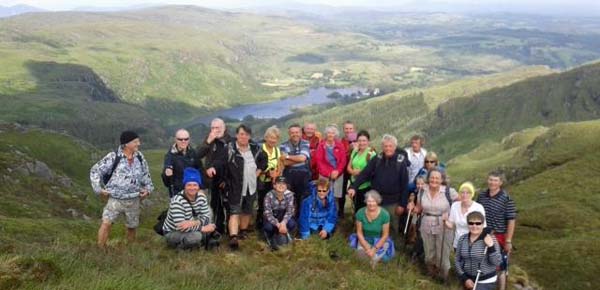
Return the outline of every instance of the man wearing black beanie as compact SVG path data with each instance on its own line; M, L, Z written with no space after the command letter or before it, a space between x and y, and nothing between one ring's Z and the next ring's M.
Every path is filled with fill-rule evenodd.
M105 247L107 242L111 227L114 222L122 213L126 215L127 239L131 242L135 240L136 233L136 229L139 225L140 205L140 201L148 196L154 188L150 177L149 168L147 163L139 149L141 143L138 134L132 131L123 131L120 137L120 145L116 151L108 154L91 168L90 173L90 178L91 184L95 193L103 198L108 200L102 215L102 223L98 232L98 246Z

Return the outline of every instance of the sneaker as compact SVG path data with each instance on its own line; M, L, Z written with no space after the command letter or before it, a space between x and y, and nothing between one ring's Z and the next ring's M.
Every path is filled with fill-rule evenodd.
M237 250L239 249L239 245L238 238L235 234L234 236L230 236L229 247L232 250Z

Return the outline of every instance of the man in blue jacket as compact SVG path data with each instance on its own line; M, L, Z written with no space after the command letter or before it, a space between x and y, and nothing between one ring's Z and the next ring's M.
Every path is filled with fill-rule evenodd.
M317 185L318 186L313 186L311 195L306 198L302 203L299 220L299 234L301 239L305 239L309 238L310 234L317 233L321 239L326 239L330 238L335 230L338 218L337 211L336 201L327 179L319 179Z

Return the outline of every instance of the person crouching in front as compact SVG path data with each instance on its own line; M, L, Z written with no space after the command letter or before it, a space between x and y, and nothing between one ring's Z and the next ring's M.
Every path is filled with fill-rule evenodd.
M317 186L312 188L312 194L302 201L302 203L299 220L299 234L301 239L308 239L311 234L317 234L322 239L326 239L330 238L335 230L338 218L336 202L333 190L330 185L328 179L318 179Z
M290 233L296 228L296 223L293 218L295 212L294 197L294 193L288 190L287 189L287 183L285 177L279 175L275 180L272 190L265 195L263 221L264 226L263 228L267 242L273 250L277 250L279 246L290 242L291 238Z
M177 194L171 199L166 219L163 226L164 235L168 246L172 248L181 249L192 249L199 248L208 235L215 231L216 226L211 221L212 215L208 205L208 201L204 192L200 190L201 182L200 172L196 169L192 168L185 168L183 177L184 190Z

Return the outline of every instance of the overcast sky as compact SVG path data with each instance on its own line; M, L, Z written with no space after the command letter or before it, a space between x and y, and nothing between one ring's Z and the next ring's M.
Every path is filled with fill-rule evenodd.
M207 7L218 8L238 8L252 6L259 6L280 5L288 3L321 4L333 6L358 6L379 7L392 6L400 8L409 5L421 9L447 7L460 7L459 9L467 9L471 6L485 9L516 12L547 12L556 13L567 12L571 13L579 11L586 14L600 14L600 0L482 0L289 0L221 0L215 1L199 0L76 0L0 0L0 6L10 6L18 4L25 4L49 10L67 10L79 7L118 7L151 4L190 4Z

